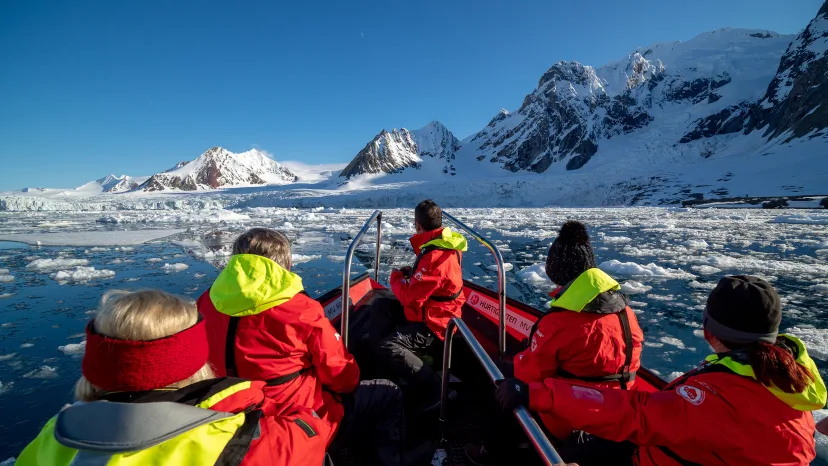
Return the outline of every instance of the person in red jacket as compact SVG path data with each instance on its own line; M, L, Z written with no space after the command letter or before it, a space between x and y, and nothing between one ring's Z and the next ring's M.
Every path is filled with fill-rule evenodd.
M552 298L548 312L537 321L530 333L528 348L515 356L513 368L504 367L507 376L513 369L514 377L525 383L540 382L549 377L560 377L583 381L586 385L628 390L635 384L635 372L639 369L644 337L635 314L628 305L628 299L620 290L620 285L608 275L596 267L594 254L586 227L578 221L567 221L561 228L547 255L546 272L551 281L561 286L549 294ZM469 460L478 465L491 464L504 446L502 430L491 434L487 445L469 444L466 451ZM573 432L573 426L553 413L541 413L540 417L548 433L560 440L567 440Z
M792 335L778 334L782 314L779 296L771 285L755 276L732 276L723 278L709 296L703 318L704 336L715 352L699 367L683 375L656 393L614 390L557 378L526 384L516 379L503 380L496 393L505 410L526 403L534 412L551 413L594 435L594 441L586 444L592 453L603 450L606 455L625 450L630 443L635 446L633 459L615 454L613 464L633 461L639 465L808 465L815 458L814 419L810 411L822 409L826 402L826 387L804 344ZM587 466L582 450L564 459Z
M82 376L76 385L76 403L64 409L47 423L37 438L22 451L15 463L21 466L95 464L121 465L126 464L239 464L243 466L320 466L324 460L326 443L330 427L310 409L299 405L278 405L263 395L264 383L234 378L216 378L208 362L208 348L204 321L191 302L157 290L144 290L135 292L112 291L105 293L97 316L86 326L87 344L82 363Z
M241 235L234 243L232 256L209 290L198 299L198 307L204 316L210 344L210 361L220 375L237 376L266 381L265 396L280 404L297 404L315 410L330 426L331 436L327 439L334 453L348 444L364 446L366 455L375 450L378 462L383 465L400 464L404 438L404 416L398 387L388 380L359 381L360 372L356 362L340 340L339 335L325 316L321 305L304 293L301 278L290 271L291 261L290 242L281 232L255 227ZM374 433L366 438L365 432Z
M442 209L430 199L417 204L414 213L414 223L416 234L409 239L417 257L412 266L392 271L390 282L391 290L399 302L392 301L391 320L398 324L395 330L379 342L376 356L378 365L390 379L404 379L419 399L420 411L429 411L439 406L441 381L433 369L422 361L415 352L428 350L441 343L445 336L446 327L451 317L460 317L462 307L465 301L461 265L463 252L467 250L467 242L463 236L442 226Z

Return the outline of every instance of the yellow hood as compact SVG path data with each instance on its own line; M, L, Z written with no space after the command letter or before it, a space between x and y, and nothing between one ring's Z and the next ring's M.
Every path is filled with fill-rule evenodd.
M765 386L771 393L791 407L799 411L811 411L825 408L827 395L825 384L814 361L810 357L804 344L801 340L792 335L786 334L779 335L786 338L796 346L798 351L796 362L807 368L814 378L811 384L801 393L787 393L774 386ZM712 354L705 359L709 364L720 364L725 366L736 374L755 379L755 373L750 365L735 360L730 356L721 357L717 354Z
M302 279L297 275L286 270L272 260L258 255L242 254L232 256L227 265L218 276L210 290L210 297L217 310L226 315L238 317L254 315L292 299L295 295L303 291Z

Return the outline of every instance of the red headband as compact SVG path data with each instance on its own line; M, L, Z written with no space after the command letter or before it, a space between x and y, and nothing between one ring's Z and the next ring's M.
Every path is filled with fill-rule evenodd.
M85 378L94 385L106 391L116 391L135 392L162 388L186 379L196 373L208 361L208 347L205 326L200 314L196 324L171 336L149 341L126 340L113 338L99 334L94 328L94 319L89 322L86 328L87 343L82 363L82 372Z

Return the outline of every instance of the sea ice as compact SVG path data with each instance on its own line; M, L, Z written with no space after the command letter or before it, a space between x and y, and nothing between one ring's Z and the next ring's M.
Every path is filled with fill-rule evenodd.
M685 349L684 341L683 343L680 339L673 337L665 336L659 338L659 341L665 344L668 344L676 347L680 349Z
M55 367L49 366L44 365L37 369L23 375L23 377L27 378L44 379L53 379L58 377L57 371Z
M547 276L545 270L545 264L537 264L535 265L529 266L519 270L516 274L521 280L528 284L540 287L553 287L554 285L552 281Z
M503 267L505 272L511 271L514 267L513 264L509 263L503 263ZM493 271L497 271L498 269L497 265L495 264L491 264L486 268Z
M154 258L150 258L146 259L146 262L151 263L158 263L163 261L163 259L155 257Z
M0 283L9 283L14 281L15 277L11 275L5 274L0 274Z
M30 343L24 343L20 345L21 350L22 349L29 348L35 346L34 344Z
M826 294L828 294L828 283L822 283L811 286L811 289L819 293Z
M25 268L30 271L45 272L68 268L68 267L85 266L89 264L88 259L63 259L60 258L56 259L37 259L29 263Z
M181 263L174 263L170 264L166 263L162 267L163 270L168 273L176 273L185 270L189 267L187 264Z
M110 278L115 276L115 272L107 269L97 270L93 267L77 267L73 270L62 270L50 275L56 282L84 282L96 279Z
M613 273L621 275L652 277L657 277L671 279L692 279L696 276L679 269L674 269L664 268L652 263L643 266L633 262L622 262L614 259L600 264L599 268L609 273Z
M621 284L621 291L627 294L638 294L645 293L653 289L652 287L641 283L636 281L629 280Z
M207 275L206 274L198 272L193 275L195 277L193 278L199 279L203 278Z
M4 361L9 360L16 356L17 353L11 353L7 354L4 354L0 355L0 361Z
M722 270L718 268L706 265L695 265L690 268L697 273L704 275L711 275L718 274L722 272Z
M58 350L62 352L67 355L79 355L84 353L87 342L86 340L79 343L73 343L58 347Z
M108 246L141 244L150 241L174 235L186 231L181 229L161 229L155 230L109 231L98 231L76 232L18 234L0 235L0 241L20 242L32 245L55 246Z
M789 333L799 338L804 342L809 354L814 358L819 360L828 361L828 329L821 329L809 327L802 327L794 326L786 330L785 333Z
M308 255L296 254L292 254L291 263L295 265L319 259L323 256L320 255Z

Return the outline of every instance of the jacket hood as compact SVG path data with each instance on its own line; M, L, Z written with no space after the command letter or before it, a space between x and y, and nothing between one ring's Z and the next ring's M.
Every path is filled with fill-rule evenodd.
M459 251L463 252L467 251L467 240L461 234L454 232L449 228L443 228L411 236L410 242L416 254L420 253L421 249L430 246L435 246L442 249Z
M590 268L568 284L552 293L553 300L549 304L549 308L558 308L578 312L588 312L604 314L616 313L626 308L628 303L626 298L620 291L620 286L614 279L598 268Z
M796 362L808 369L814 379L810 385L801 393L787 393L775 386L763 386L778 398L794 409L801 411L811 411L824 408L828 397L825 384L814 361L807 353L807 349L802 341L793 335L782 334L779 336L788 340L796 355ZM726 353L712 354L704 360L709 363L722 365L739 375L756 379L755 373L747 361L746 354L738 350Z
M210 299L217 310L226 315L238 317L254 315L284 303L291 299L297 294L303 291L302 279L297 275L286 270L272 260L258 255L241 254L232 256L227 265L218 276L209 291Z

